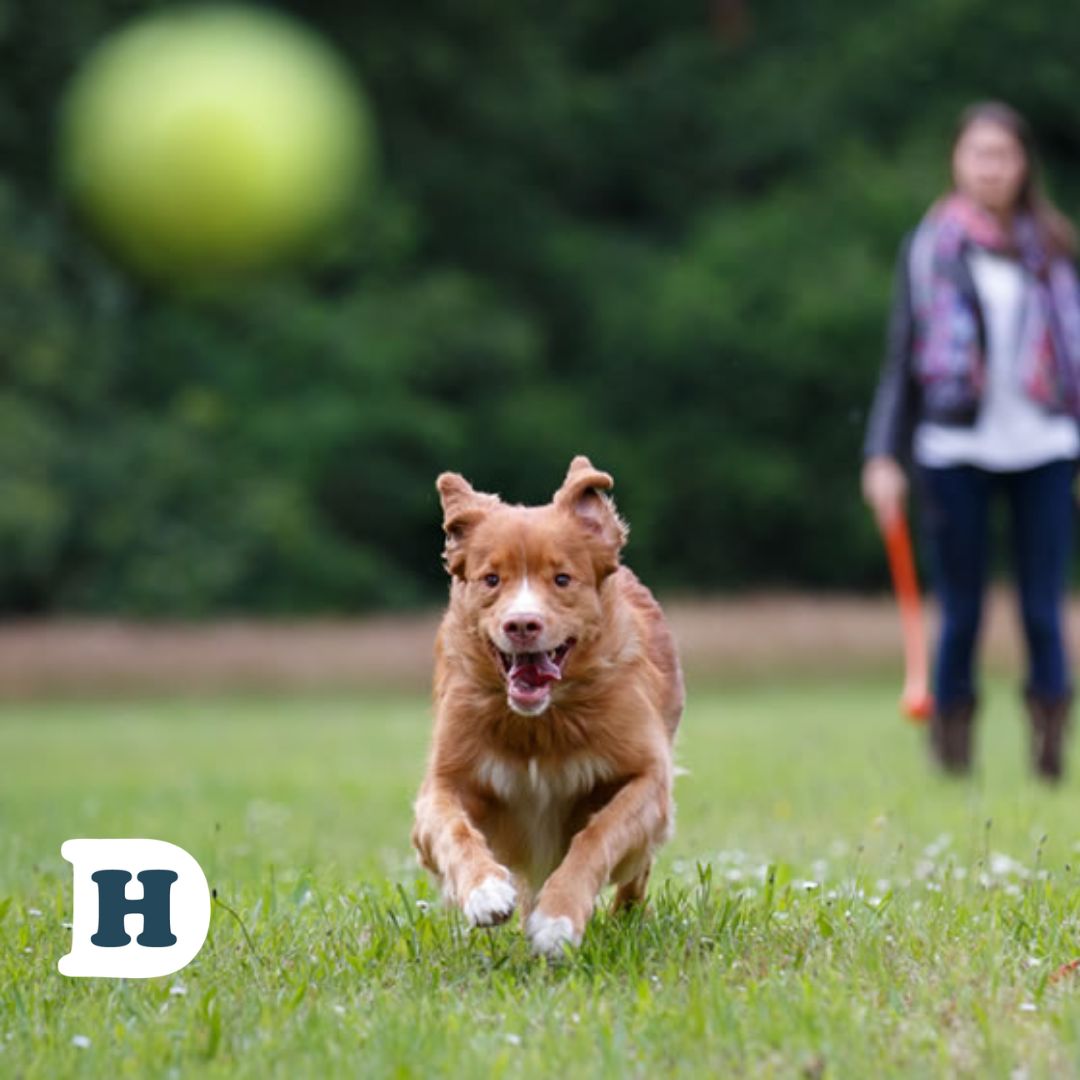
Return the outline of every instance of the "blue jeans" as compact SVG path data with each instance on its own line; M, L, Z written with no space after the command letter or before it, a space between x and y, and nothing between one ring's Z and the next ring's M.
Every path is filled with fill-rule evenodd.
M1065 459L1020 472L994 473L970 466L918 469L923 529L929 544L932 573L943 617L935 667L935 699L941 709L972 700L975 695L973 664L988 570L990 549L989 508L994 490L1003 490L1009 504L1013 558L1029 660L1026 692L1047 700L1059 700L1071 692L1071 680L1062 631L1062 607L1067 587L1074 521L1073 483L1077 462Z

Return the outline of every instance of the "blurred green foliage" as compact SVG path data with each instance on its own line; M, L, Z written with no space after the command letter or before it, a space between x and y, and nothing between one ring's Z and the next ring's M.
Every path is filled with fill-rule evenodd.
M87 49L111 28L153 5L132 0L0 0L0 610L10 613L97 611L196 616L224 612L342 612L425 603L443 591L435 475L452 468L517 502L545 500L577 451L611 471L633 534L627 560L656 587L689 591L769 585L863 587L884 582L883 558L857 495L858 448L879 358L893 262L899 240L945 183L948 145L956 112L973 98L1002 97L1029 114L1044 151L1053 193L1069 213L1080 211L1080 11L1045 0L1014 6L991 0L836 1L799 5L773 0L505 5L483 0L303 4L301 12L354 62L376 110L382 164L373 198L310 264L205 294L156 292L115 266L70 217L56 190L52 149L59 93Z

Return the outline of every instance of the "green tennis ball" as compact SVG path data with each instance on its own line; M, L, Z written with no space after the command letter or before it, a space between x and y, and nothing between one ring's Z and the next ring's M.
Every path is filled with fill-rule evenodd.
M76 74L63 103L59 143L61 179L66 191L105 242L130 266L158 279L227 273L265 266L300 252L335 223L361 193L373 156L372 124L359 90L344 64L321 39L282 14L241 7L196 7L170 10L138 20L104 40Z

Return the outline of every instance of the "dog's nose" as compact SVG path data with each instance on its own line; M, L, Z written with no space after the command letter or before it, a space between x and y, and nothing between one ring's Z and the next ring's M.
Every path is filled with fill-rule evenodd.
M504 632L510 640L519 645L527 645L536 641L542 633L544 626L542 616L537 613L514 613L505 619L502 627Z

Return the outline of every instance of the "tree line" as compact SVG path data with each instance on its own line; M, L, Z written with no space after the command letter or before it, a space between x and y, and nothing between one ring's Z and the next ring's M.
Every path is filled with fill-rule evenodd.
M379 166L368 197L330 244L304 265L237 282L210 295L151 287L117 266L73 216L56 188L53 140L61 88L97 39L154 4L130 0L16 0L0 27L0 612L117 612L194 617L218 613L346 612L426 604L444 591L435 475L450 468L515 502L546 500L578 451L610 471L633 534L625 557L657 589L688 592L766 587L869 588L885 582L884 558L856 490L861 438L881 351L893 263L900 239L945 184L952 125L963 104L1001 96L1029 115L1043 149L1052 192L1067 211L1080 211L1080 16L1046 0L1016 6L978 0L793 5L774 0L503 5L486 0L296 4L295 10L343 51L364 85L378 130Z

